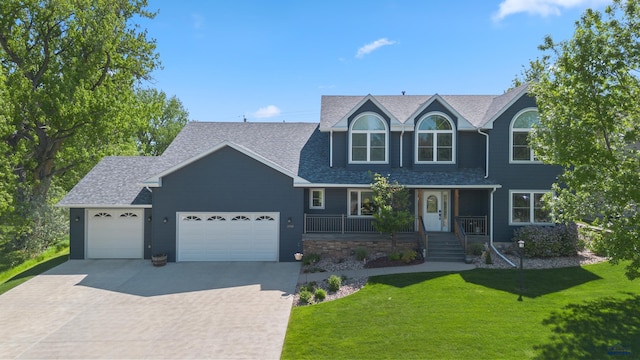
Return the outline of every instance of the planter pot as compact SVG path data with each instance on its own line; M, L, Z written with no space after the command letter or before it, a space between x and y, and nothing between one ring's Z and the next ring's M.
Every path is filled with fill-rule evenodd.
M301 253L295 253L294 256L295 260L298 261L302 260L303 254Z
M152 258L152 262L153 266L162 266L166 265L167 261L167 255L165 254L160 254L156 255L153 255Z
M466 264L471 264L473 261L473 256L470 255L466 255L464 260Z

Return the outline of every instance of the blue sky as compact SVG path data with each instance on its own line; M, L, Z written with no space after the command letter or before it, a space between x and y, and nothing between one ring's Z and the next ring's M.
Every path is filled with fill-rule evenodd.
M155 19L140 23L156 41L163 68L152 74L154 80L148 85L178 97L190 114L190 119L200 121L257 121L319 122L321 95L400 95L402 91L412 95L451 94L502 94L529 62L543 54L537 49L546 34L557 40L571 39L575 22L587 7L602 10L610 0L347 0L248 1L149 0L149 10L160 10Z

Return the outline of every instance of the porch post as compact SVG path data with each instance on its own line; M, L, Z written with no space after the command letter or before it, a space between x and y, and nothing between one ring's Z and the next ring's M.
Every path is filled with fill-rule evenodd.
M453 214L454 222L454 233L458 236L458 232L457 219L459 215L459 189L454 189L454 216Z

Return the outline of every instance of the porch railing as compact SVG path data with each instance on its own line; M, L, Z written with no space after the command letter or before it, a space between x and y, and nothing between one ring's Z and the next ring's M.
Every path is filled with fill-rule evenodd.
M304 213L304 233L339 233L343 234L348 233L378 233L373 226L373 217L351 217L344 214L308 214ZM413 221L406 229L400 232L414 232L414 225Z
M464 222L460 220L459 216L455 219L456 229L457 227L456 235L460 243L464 250L464 253L467 254L468 237L466 232L465 229Z
M456 221L459 225L459 229L462 228L467 235L487 235L488 231L487 226L487 216L457 216Z

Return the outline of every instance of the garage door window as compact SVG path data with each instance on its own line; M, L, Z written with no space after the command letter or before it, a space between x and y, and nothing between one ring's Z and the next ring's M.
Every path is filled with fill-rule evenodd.
M99 212L101 213L97 213L93 216L96 218L107 218L112 217L112 215L108 213L104 212Z
M133 218L138 217L138 215L134 213L128 212L124 213L119 216L122 218Z
M187 217L183 217L183 221L201 221L201 218L197 216L185 216Z
M236 216L231 219L231 221L250 221L250 219L248 217L244 216L240 215L242 216Z
M226 221L226 218L225 218L221 216L215 215L217 216L212 216L207 219L207 221Z
M275 219L273 217L269 216L260 216L256 218L256 221L275 221Z

